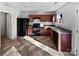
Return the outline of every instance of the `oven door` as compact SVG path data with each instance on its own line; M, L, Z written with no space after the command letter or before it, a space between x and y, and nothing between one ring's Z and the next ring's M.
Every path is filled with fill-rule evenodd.
M33 23L32 31L34 35L38 35L40 31L40 24L39 23L37 24L36 22L34 25Z

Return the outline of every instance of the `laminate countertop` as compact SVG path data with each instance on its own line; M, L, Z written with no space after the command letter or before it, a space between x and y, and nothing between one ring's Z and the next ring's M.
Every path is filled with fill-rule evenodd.
M67 30L64 29L59 27L53 26L45 26L45 29L49 28L55 31L59 34L71 34L71 31Z

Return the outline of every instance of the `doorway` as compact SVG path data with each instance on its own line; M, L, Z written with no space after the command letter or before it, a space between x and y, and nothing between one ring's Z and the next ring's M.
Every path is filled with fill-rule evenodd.
M11 28L10 29L11 25L11 19L10 14L4 12L0 12L0 46L1 48L5 46L8 45L6 43L7 37L9 39L11 35L10 36L10 32ZM5 45L4 44L5 42Z

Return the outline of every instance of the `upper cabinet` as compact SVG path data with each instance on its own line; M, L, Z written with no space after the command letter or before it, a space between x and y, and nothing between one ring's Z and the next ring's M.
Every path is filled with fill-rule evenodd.
M72 28L74 24L75 15L75 11L74 4L67 4L61 8L58 10L57 9L56 16L56 23L60 26L70 30L72 30ZM62 22L59 22L60 21Z
M33 22L33 18L38 17L39 17L41 22L46 22L44 21L52 22L53 20L52 21L53 15L29 15L30 22Z

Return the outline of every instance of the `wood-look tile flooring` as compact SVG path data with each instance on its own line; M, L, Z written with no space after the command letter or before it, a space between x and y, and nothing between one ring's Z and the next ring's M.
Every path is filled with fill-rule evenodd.
M55 45L53 41L50 37L51 36L29 36L36 40L50 47L51 48L52 48L56 50L57 50L57 47ZM64 52L62 53L66 56L75 56L69 52Z
M2 36L2 40L1 38L2 42L2 47L0 49L0 54L1 56L7 52L8 50L14 46L22 56L52 56L50 54L38 47L31 43L27 41L22 37L17 37L16 39L12 40L8 39L6 36ZM56 48L53 42L50 38L50 36L31 36L31 37L40 42L52 48L56 49ZM64 52L63 51L64 55L69 56L73 56L68 52Z
M54 40L51 40L50 36L29 36L36 40L52 48L56 50L57 50L57 49L53 41Z
M9 49L3 56L21 56L21 55L15 47L13 47Z
M21 37L17 37L16 39L12 40L8 39L6 36L2 36L2 46L0 50L0 54L1 56L7 52L10 48L14 46L22 56L52 56L50 54L43 50L39 48L31 43L27 41Z

